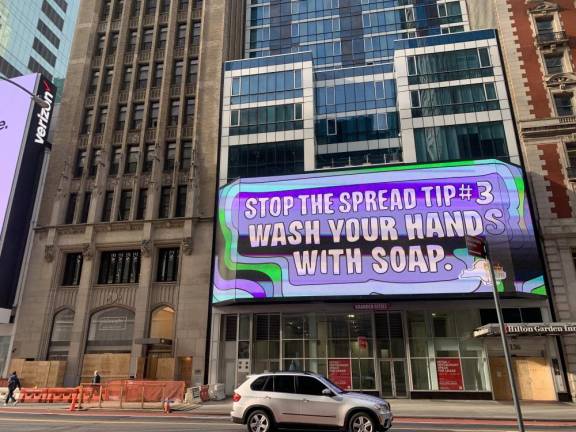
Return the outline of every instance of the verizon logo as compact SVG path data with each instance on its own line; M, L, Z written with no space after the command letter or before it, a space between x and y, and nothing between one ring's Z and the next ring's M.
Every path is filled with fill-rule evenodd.
M37 115L38 119L38 123L36 131L35 139L35 143L40 144L44 144L47 133L48 126L53 107L54 100L54 96L50 90L48 83L44 82L44 93L43 98L46 103L47 101L48 107L40 109L42 110Z

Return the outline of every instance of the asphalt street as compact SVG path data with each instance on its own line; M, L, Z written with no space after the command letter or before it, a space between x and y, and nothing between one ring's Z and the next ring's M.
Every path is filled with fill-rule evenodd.
M119 416L110 417L99 415L90 415L84 414L77 417L69 416L42 414L19 413L0 413L0 430L4 431L25 432L45 432L49 431L60 432L164 432L198 431L213 432L235 432L244 431L245 427L232 424L223 418L215 419L201 417L187 418L149 417L151 418ZM397 422L391 432L467 432L471 431L484 432L514 432L518 430L512 425L462 424L452 424L426 423L426 420L419 420L419 423ZM526 428L531 432L566 431L574 431L574 426L542 426L538 425Z

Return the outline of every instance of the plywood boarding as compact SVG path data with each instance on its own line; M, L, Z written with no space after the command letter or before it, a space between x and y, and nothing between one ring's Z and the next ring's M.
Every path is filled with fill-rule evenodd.
M516 372L518 379L518 386L521 400L546 401L555 401L557 397L550 368L545 358L532 357L514 358Z
M66 361L27 361L23 359L12 359L9 372L16 371L21 381L22 386L27 388L40 387L59 387L63 386L64 375L66 367Z
M169 381L174 380L175 364L175 358L158 358L157 364L156 375L155 380Z
M109 353L103 354L85 354L83 362L81 381L84 383L91 382L95 370L98 371L103 382L126 379L130 377L129 373L130 369L130 359L131 355L128 353L121 353L117 354Z
M494 397L495 400L504 401L512 400L512 394L509 383L506 364L504 357L490 357L490 365L491 379Z
M521 400L538 401L555 401L557 398L551 371L546 359L538 357L516 357L512 359L515 372L519 397ZM510 401L512 397L506 365L504 357L490 357L490 365L493 391L495 400Z

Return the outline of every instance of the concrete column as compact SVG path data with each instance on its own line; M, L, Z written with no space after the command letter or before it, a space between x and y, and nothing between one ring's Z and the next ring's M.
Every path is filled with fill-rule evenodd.
M140 277L140 281L138 287L138 295L136 296L134 329L130 368L130 375L136 376L138 365L138 359L144 355L144 346L140 344L135 343L136 340L144 338L148 336L149 309L149 302L153 271L154 265L153 261L154 257L154 247L151 245L142 248Z
M77 294L74 322L68 356L68 360L64 380L64 386L74 386L79 383L82 369L82 361L85 349L86 333L88 329L90 318L90 290L93 270L95 267L94 262L93 251L84 252L83 268Z

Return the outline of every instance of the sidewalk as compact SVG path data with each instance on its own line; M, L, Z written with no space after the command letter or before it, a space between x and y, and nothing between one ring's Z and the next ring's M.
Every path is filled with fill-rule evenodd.
M515 416L514 408L512 402L481 401L433 400L392 399L390 402L395 418L427 418L513 420ZM553 420L576 421L576 404L555 402L547 403L526 402L521 404L523 413L526 420ZM201 405L189 412L190 414L205 415L229 415L232 404L230 400L218 402L209 402Z

